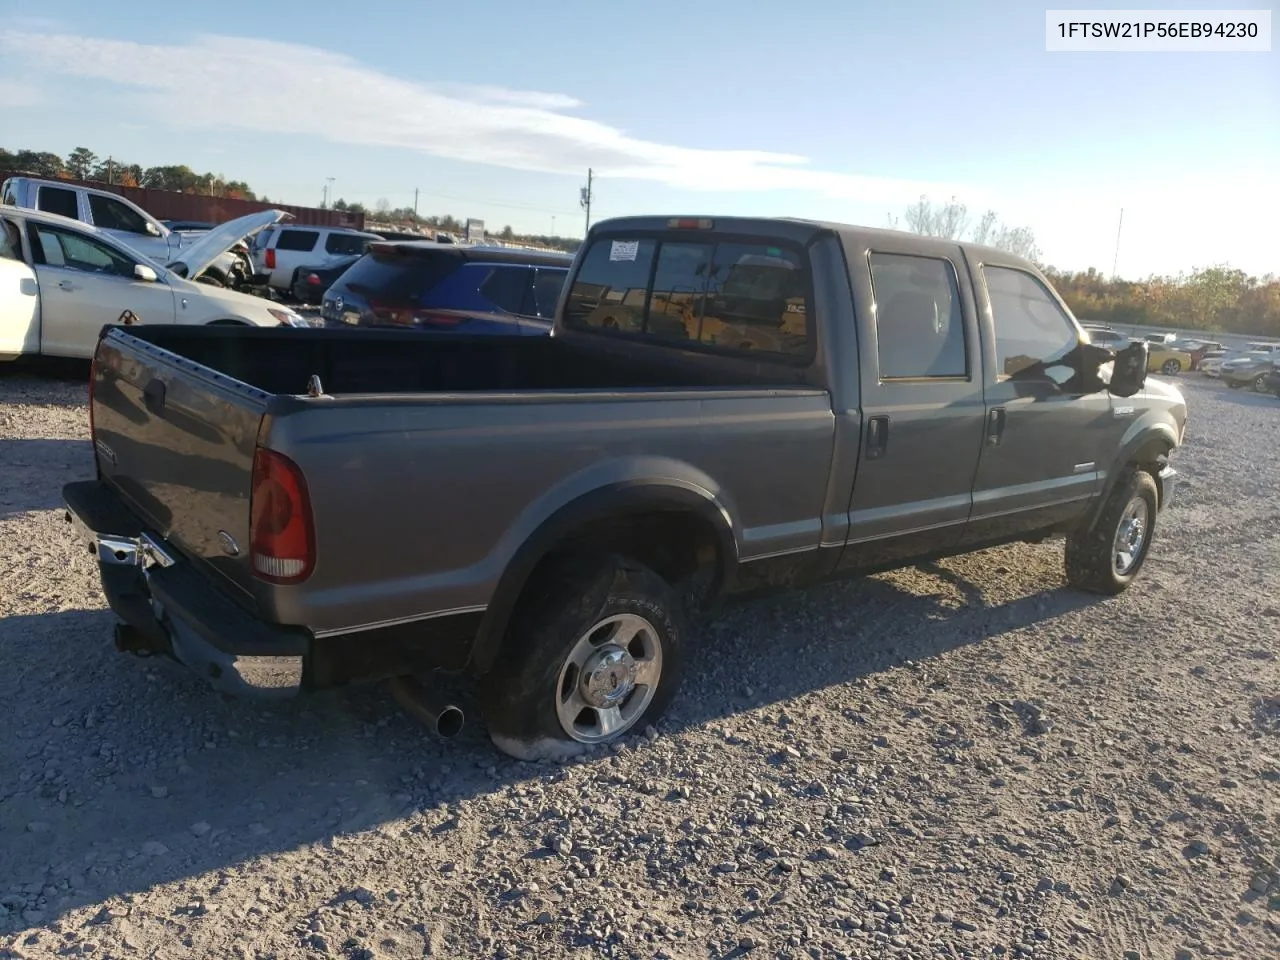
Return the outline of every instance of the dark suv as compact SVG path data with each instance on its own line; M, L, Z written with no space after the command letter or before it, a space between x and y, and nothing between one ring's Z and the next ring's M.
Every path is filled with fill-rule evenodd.
M572 257L567 254L507 248L454 245L426 242L377 242L328 289L322 302L322 315L327 324L410 328L486 334L547 335Z

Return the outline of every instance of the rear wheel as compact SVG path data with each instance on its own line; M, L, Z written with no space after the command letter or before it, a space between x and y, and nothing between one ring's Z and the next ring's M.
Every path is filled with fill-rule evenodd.
M1145 561L1153 535L1158 507L1158 492L1154 478L1146 471L1131 467L1117 482L1092 528L1070 535L1066 544L1065 565L1068 582L1074 587L1103 595L1118 595L1133 581Z
M1181 369L1181 362L1175 359L1169 359L1161 367L1161 372L1168 376L1173 376L1178 374Z
M1253 380L1252 385L1253 390L1258 393L1263 393L1267 392L1267 375L1265 374L1260 374Z
M565 759L640 729L657 719L671 702L679 683L686 639L680 600L669 584L647 567L616 554L578 557L542 580L550 588L543 599L518 612L492 673L481 681L484 712L492 741L500 750L521 760Z

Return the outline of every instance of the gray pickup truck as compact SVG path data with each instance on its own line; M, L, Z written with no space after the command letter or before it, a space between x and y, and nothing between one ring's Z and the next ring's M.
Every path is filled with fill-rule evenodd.
M229 693L282 694L387 678L439 720L423 680L438 670L474 675L493 742L516 757L566 756L652 723L675 695L689 639L686 614L713 609L720 599L886 569L1011 541L1066 537L1065 577L1072 586L1110 595L1125 589L1141 568L1175 476L1167 461L1185 434L1187 407L1175 388L1146 377L1146 345L1132 344L1119 353L1092 344L1034 265L998 250L908 234L795 219L649 218L610 219L593 227L573 263L550 338L468 337L393 330L106 327L94 356L90 410L97 479L65 486L67 516L97 555L121 650L170 655Z

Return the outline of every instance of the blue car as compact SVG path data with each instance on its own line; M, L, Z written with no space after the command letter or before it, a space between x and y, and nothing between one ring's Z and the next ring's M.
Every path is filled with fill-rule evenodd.
M508 335L549 335L555 308L573 258L567 254L497 247L467 246L422 241L412 242L372 242L367 253L344 273L324 294L320 312L327 325L343 324L366 327L414 328L429 332Z

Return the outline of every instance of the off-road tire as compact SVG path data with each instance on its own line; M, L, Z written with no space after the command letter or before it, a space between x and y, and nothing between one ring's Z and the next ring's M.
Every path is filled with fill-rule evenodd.
M661 671L652 698L641 714L609 742L645 729L662 715L678 690L682 670L687 630L683 603L670 585L650 569L628 558L609 553L578 556L554 568L529 589L539 591L541 598L518 608L494 667L479 682L481 703L492 742L503 752L522 760L561 760L586 753L592 746L571 737L560 721L556 708L562 668L578 640L594 625L623 613L641 617L651 624L661 651Z
M1116 483L1094 524L1090 528L1068 535L1065 552L1065 569L1068 583L1075 588L1102 595L1113 596L1123 592L1139 573L1149 553L1155 530L1158 507L1158 489L1152 474L1130 466ZM1148 518L1144 544L1135 565L1124 574L1117 573L1114 561L1114 546L1120 522L1132 500L1140 496L1147 500Z

